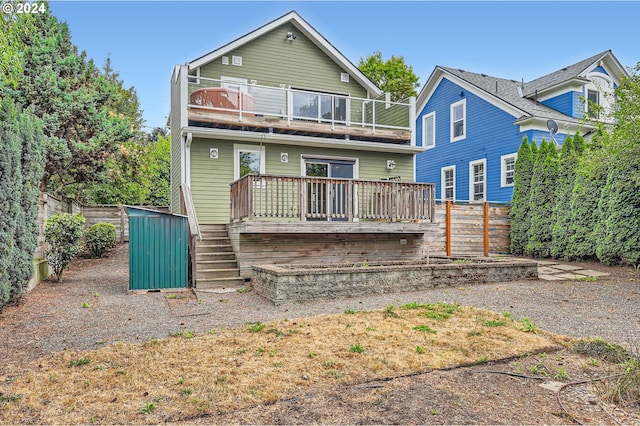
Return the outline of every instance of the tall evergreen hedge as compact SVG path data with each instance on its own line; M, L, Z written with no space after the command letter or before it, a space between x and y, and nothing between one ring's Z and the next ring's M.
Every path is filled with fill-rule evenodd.
M7 98L0 100L0 279L0 309L18 298L27 284L33 272L33 256L37 246L38 230L37 220L39 193L38 187L43 174L44 144L42 130L38 122L34 120L30 114L20 113L12 101Z
M533 173L534 159L532 149L527 137L525 136L519 148L515 168L515 173L514 177L515 181L510 212L510 230L511 254L524 254L528 241L528 230L530 226L530 192L531 178Z
M575 182L577 159L578 153L574 147L573 138L569 135L563 143L558 164L558 169L554 194L553 217L553 221L551 226L552 238L550 249L551 256L555 258L567 258L566 250L569 244L571 217L571 196Z
M557 152L554 144L543 140L541 144L531 181L530 201L531 217L531 221L528 233L528 241L526 249L526 253L536 257L549 257L550 255L552 236L551 227L553 219L554 192L557 169Z

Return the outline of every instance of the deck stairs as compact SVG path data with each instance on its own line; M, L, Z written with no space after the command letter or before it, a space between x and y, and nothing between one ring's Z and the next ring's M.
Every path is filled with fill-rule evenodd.
M227 231L226 225L200 225L201 238L197 243L197 268L195 289L200 290L217 290L222 291L227 290L232 291L245 285L245 279L239 275L239 269L231 243Z

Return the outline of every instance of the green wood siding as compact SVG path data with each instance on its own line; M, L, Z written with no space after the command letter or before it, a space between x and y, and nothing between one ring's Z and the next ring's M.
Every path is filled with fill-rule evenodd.
M180 213L180 202L179 189L181 181L181 155L180 144L181 146L180 133L182 123L180 123L180 106L179 89L180 81L171 80L171 111L170 115L171 125L171 153L170 162L171 166L170 179L170 205L172 213Z
M230 185L233 181L234 141L229 141L194 138L191 147L191 188L198 221L203 224L228 223L230 214ZM265 168L266 174L301 176L302 155L330 158L346 158L358 160L359 179L368 180L377 180L391 177L400 176L402 181L413 182L413 154L397 154L341 149L320 148L277 144L265 144ZM219 159L209 159L209 148L219 148ZM396 166L394 170L386 170L386 160L395 160ZM280 156L285 151L289 156L289 163L281 163ZM240 143L240 145L252 145L258 148L259 144Z
M224 66L219 58L201 67L200 76L218 79L222 76L244 78L249 82L256 80L258 85L271 86L277 87L282 84L296 88L315 90L346 94L356 97L367 98L367 91L352 78L348 83L341 82L340 74L345 71L291 24L285 24L229 53L229 64ZM235 66L231 64L233 56L242 56L242 66ZM294 41L287 41L285 36L288 31L295 33L297 37Z

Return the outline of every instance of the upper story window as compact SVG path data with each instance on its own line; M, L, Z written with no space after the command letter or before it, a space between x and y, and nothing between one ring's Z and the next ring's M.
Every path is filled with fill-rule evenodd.
M588 117L594 119L607 119L611 110L613 101L614 85L609 76L598 71L587 74L587 78L591 81L585 86L585 112Z
M429 149L435 147L435 127L436 111L430 113L423 116L423 126L422 130L423 134L423 144L426 149Z
M464 99L455 103L451 104L450 109L451 124L450 129L450 138L451 142L453 142L464 139L466 136L466 99Z
M518 155L514 153L501 156L501 187L507 187L514 186L515 166L517 156Z
M587 92L587 108L586 106L587 113L590 118L599 118L600 96L600 91L588 89Z

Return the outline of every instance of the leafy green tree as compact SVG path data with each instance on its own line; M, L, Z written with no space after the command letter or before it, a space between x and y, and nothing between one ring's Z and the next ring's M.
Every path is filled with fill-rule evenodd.
M20 36L23 71L18 84L12 92L4 91L24 107L30 106L36 116L42 119L47 148L45 170L40 186L41 190L82 200L84 186L101 178L106 172L106 160L119 144L134 137L137 131L139 115L132 112L138 108L135 92L124 90L113 71L102 73L86 56L85 52L79 53L71 41L71 36L67 25L60 22L48 12L17 17L16 26L28 21L31 26L30 31L21 31Z
M419 86L419 79L415 74L412 67L404 62L404 57L400 56L393 56L389 59L385 61L380 51L377 51L365 58L361 58L358 65L359 70L363 73L381 89L385 92L391 94L392 101L399 101L417 95L417 89Z
M67 268L71 261L82 249L82 241L84 224L86 223L85 218L79 214L62 213L58 213L46 221L45 232L45 241L49 247L46 253L47 260L57 278L57 282L61 280L63 271Z
M510 228L511 254L521 254L525 253L528 240L528 230L530 226L530 192L534 163L532 149L527 137L525 136L520 146L515 166L515 172L514 179L515 181L510 212Z
M528 240L526 252L531 255L537 257L549 257L552 238L551 226L553 219L554 191L557 169L557 152L554 143L548 143L543 139L540 149L531 180L530 202L531 216L531 223L528 232Z
M116 152L109 158L107 175L101 182L90 185L87 190L88 201L92 204L119 204L164 206L169 204L170 190L170 137L159 136L157 141L145 144L135 141L129 141L121 144Z

